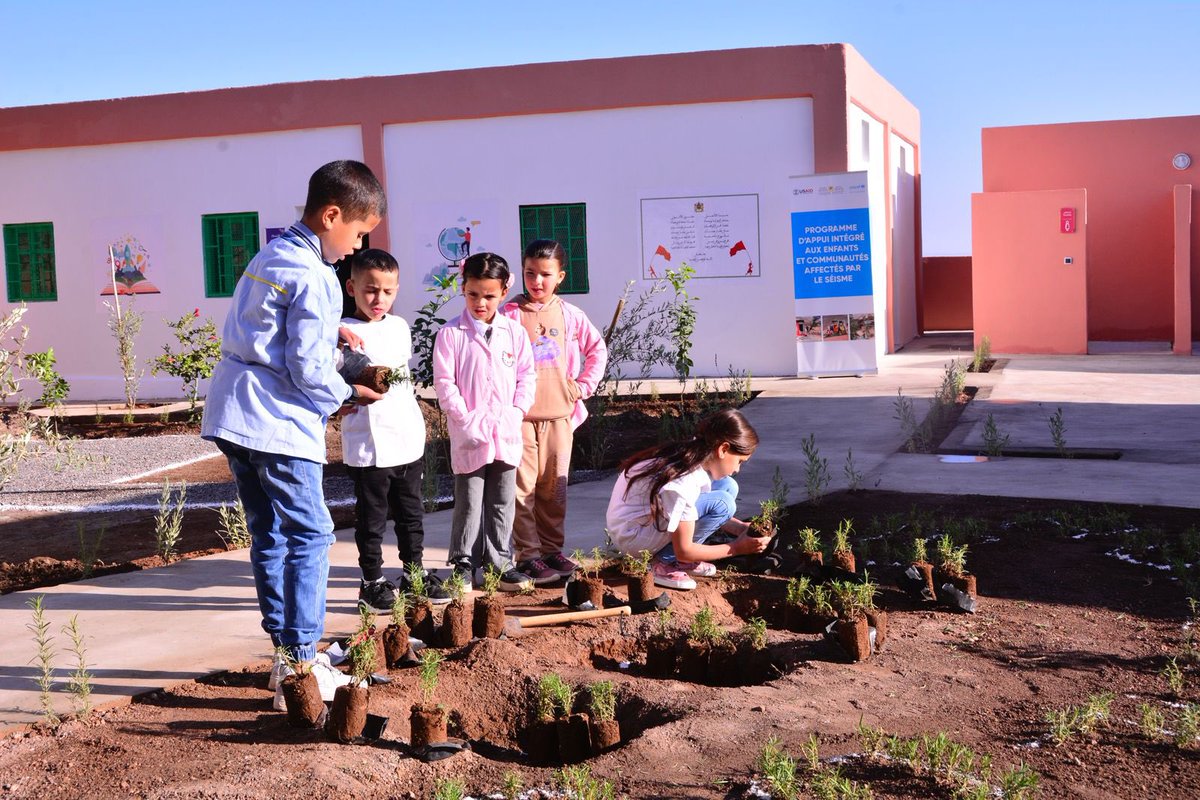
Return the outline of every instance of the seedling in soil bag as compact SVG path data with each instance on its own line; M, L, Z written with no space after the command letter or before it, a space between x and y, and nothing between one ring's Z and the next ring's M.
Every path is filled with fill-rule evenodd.
M965 566L968 545L955 546L953 539L948 533L937 539L936 554L939 574L935 576L938 589L938 599L946 605L971 613L976 610L977 585L975 576L968 573Z
M625 576L630 603L642 602L653 598L655 594L655 584L649 566L653 554L648 550L641 550L637 555L625 554L622 559L622 570Z
M571 557L582 566L568 580L565 591L567 605L573 609L582 610L593 608L598 609L603 608L605 585L599 576L606 560L598 547L593 550L590 558L585 559L581 550L576 549Z
M548 673L541 678L537 688L535 718L528 731L528 751L534 763L573 763L585 759L590 753L591 737L587 714L574 714L575 690L556 673Z
M852 661L856 662L866 660L871 653L869 634L869 627L866 615L869 605L871 596L863 591L863 585L836 580L829 585L833 595L832 602L838 616L837 620L829 626L828 630L847 653Z
M439 652L426 647L421 653L419 671L419 682L423 703L412 704L410 716L411 735L410 744L414 751L447 741L447 727L448 715L446 709L439 704L433 704L433 698L438 682L440 665L443 659Z
M798 541L796 546L800 552L799 563L796 574L818 575L823 564L823 556L819 533L815 528L807 527L798 531Z
M422 567L415 567L409 573L409 581L411 597L411 601L408 613L408 622L411 635L425 643L433 643L435 634L435 625L433 611L433 606L428 596L427 573Z
M916 599L932 600L936 599L936 589L933 573L933 565L928 561L927 544L925 539L918 537L913 540L909 554L909 567L904 571L901 583L903 589Z
M483 571L483 595L474 601L473 610L472 631L474 636L480 638L499 638L504 631L505 615L504 606L496 593L499 585L501 574L494 566L489 564Z
M852 574L856 571L856 561L851 549L849 538L852 531L852 521L846 518L835 530L832 552L833 565Z
M348 647L348 655L351 666L351 684L337 687L326 726L326 733L334 742L351 743L361 738L366 722L368 705L368 690L366 686L369 681L376 661L379 648L374 632L373 618L356 634L354 642Z
M612 681L599 681L589 685L589 709L591 713L592 752L599 754L620 744L620 727L615 717L616 711L616 695Z
M472 622L468 617L468 611L464 603L465 583L462 575L455 569L450 574L443 585L451 599L444 609L440 633L443 646L451 648L461 647L469 642L472 634Z
M303 728L319 728L324 722L327 710L321 696L320 688L315 675L311 671L311 664L302 664L296 661L289 651L283 649L282 653L286 666L292 671L281 682L289 726Z
M786 629L799 633L821 633L833 618L834 613L830 600L828 587L820 584L814 585L809 577L803 576L788 580L783 623Z
M398 592L395 597L391 610L391 623L383 630L382 643L385 664L389 668L413 665L416 661L416 657L412 652L409 640L410 632L407 622L407 616L411 598L407 592Z

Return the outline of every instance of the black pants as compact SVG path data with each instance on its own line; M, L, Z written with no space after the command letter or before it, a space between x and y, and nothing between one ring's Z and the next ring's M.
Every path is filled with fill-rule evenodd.
M399 556L406 570L422 565L424 532L422 494L423 460L419 459L409 464L385 468L371 467L346 467L353 482L356 498L356 520L355 539L359 555L359 564L364 580L372 581L382 577L383 556L382 545L389 515L393 518Z

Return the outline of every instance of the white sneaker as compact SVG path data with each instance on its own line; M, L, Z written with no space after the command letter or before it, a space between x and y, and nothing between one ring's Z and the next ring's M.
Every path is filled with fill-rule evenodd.
M331 666L328 655L323 652L318 652L311 665L311 671L316 677L322 700L330 703L334 698L335 691L340 686L349 684L352 680L350 676ZM286 706L282 686L282 678L293 673L284 665L286 672L282 674L276 687L273 702L273 708L277 711L286 711Z
M276 690L280 681L293 672L286 662L282 655L276 653L270 670L268 684L268 689L272 691Z
M700 562L676 562L675 568L688 574L695 577L714 577L717 573L717 569L715 565L709 562L698 561Z

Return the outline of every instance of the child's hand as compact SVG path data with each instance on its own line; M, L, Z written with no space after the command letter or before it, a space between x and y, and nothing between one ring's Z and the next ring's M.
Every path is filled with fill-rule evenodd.
M361 350L363 343L363 339L347 326L340 326L338 330L340 340L346 343L351 350Z
M358 405L367 405L382 399L383 395L366 386L358 384L353 384L357 394L357 398L354 402Z
M753 554L757 554L765 551L773 537L760 537L750 536L746 533L742 533L730 544L736 555Z

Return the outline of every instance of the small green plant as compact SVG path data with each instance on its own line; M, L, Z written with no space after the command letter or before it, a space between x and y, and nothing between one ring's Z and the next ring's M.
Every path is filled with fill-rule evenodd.
M421 601L428 599L428 593L429 589L427 577L427 573L422 567L416 566L409 570L409 591L414 602L418 603Z
M538 714L543 719L568 716L573 712L575 703L576 691L569 683L556 673L545 674L540 680L538 686Z
M411 604L411 596L406 592L397 592L394 597L390 612L391 614L392 624L399 626L406 624L406 617Z
M573 800L615 800L615 786L610 782L592 776L589 766L584 764L565 766L556 774L556 781L567 797Z
M945 732L939 731L935 736L922 736L922 744L926 757L926 768L930 775L936 776L941 774L945 757L951 741Z
M862 745L864 755L868 758L873 758L884 752L884 742L886 735L883 729L867 725L861 714L856 729Z
M466 591L464 576L459 573L457 569L453 569L443 583L443 587L452 601L461 601Z
M461 779L446 777L435 780L434 794L433 796L434 800L463 800L466 796L466 788L465 784Z
M809 502L815 505L819 503L820 498L831 479L828 467L828 459L821 457L815 441L815 434L810 433L808 437L801 440L801 445L804 462L806 489Z
M1174 740L1177 747L1188 747L1200 741L1200 704L1188 703L1182 707L1175 725L1176 730Z
M953 577L960 578L965 575L966 565L966 555L968 548L967 543L956 548L951 534L945 534L936 541L936 555L940 568L947 574Z
M983 436L983 441L987 454L994 457L1001 456L1010 439L1009 435L1001 433L995 421L993 413L989 413L985 421Z
M352 682L356 685L363 686L369 681L373 670L377 653L377 639L369 632L374 623L372 615L370 624L367 624L365 629L361 629L348 649L347 654L351 669Z
M30 663L35 665L37 671L35 679L39 690L43 722L52 727L57 726L61 720L54 710L51 694L54 680L53 672L54 668L53 664L55 653L53 646L53 636L49 635L50 623L45 614L44 595L36 595L25 603L32 611L33 621L25 626L33 633L36 652Z
M863 597L858 584L848 581L831 581L828 586L832 594L832 605L841 619L850 621L858 619L865 615L867 608L863 603Z
M433 295L417 312L411 326L411 331L413 346L413 360L416 366L412 372L411 378L415 384L424 387L432 386L433 379L433 348L438 330L445 324L445 319L438 315L441 310L458 292L457 272L449 272L444 275L432 275L433 284L425 289Z
M674 292L674 300L668 305L667 313L671 323L670 335L676 376L681 381L687 380L693 365L690 355L697 314L693 301L699 298L691 296L687 290L687 284L695 274L695 270L684 261L678 269L666 269L666 278Z
M1183 672L1178 663L1176 657L1172 657L1167 663L1160 673L1165 680L1171 693L1177 697L1182 696L1185 686L1185 681Z
M765 744L759 754L756 767L771 788L771 795L786 800L791 800L798 797L801 786L796 774L797 765L794 759L785 752L779 739L772 736Z
M786 604L793 606L806 606L810 597L811 581L809 577L805 576L796 577L790 578L786 586Z
M26 372L42 386L42 391L35 402L49 408L56 408L62 405L70 391L70 385L55 368L56 358L52 347L42 352L29 353L24 355L24 364Z
M1000 779L1001 800L1029 800L1036 795L1039 779L1037 773L1022 762L1020 762L1001 774Z
M1155 740L1162 736L1165 723L1165 717L1161 710L1149 703L1143 703L1138 706L1139 716L1139 722L1142 734L1148 739Z
M200 381L210 377L221 356L221 344L213 319L207 318L199 324L200 311L197 307L193 312L183 314L177 321L164 320L179 344L179 349L173 351L168 343L163 345L163 354L152 360L151 374L163 372L181 380L183 391L189 402L189 421L194 422L199 420L198 402Z
M79 545L79 557L82 577L87 578L91 576L98 561L99 550L107 529L102 525L94 535L89 535L82 520L77 523L77 534Z
M840 554L851 553L852 549L849 541L849 537L852 532L852 521L848 519L844 519L837 527L835 531L832 547L833 554Z
M983 368L991 357L990 344L990 338L985 335L974 349L971 367L972 371L977 373L982 372Z
M1077 709L1072 708L1061 710L1050 709L1045 716L1045 720L1050 726L1049 733L1056 746L1060 746L1070 739L1077 729Z
M613 683L609 681L597 681L589 685L589 709L594 720L601 721L610 721L615 719L616 705L616 696Z
M706 605L694 615L689 630L689 637L692 641L714 643L724 638L725 632L716 622L714 612L710 606Z
M505 800L517 800L524 786L524 782L520 773L514 770L507 770L502 777L501 790Z
M1065 426L1063 418L1063 409L1059 406L1056 411L1050 418L1048 423L1053 443L1059 456L1065 458L1069 457L1066 447L1065 432Z
M155 518L156 553L166 562L171 562L177 555L176 549L182 535L182 524L187 492L187 482L181 482L177 491L172 493L170 480L165 480L163 485L159 501L159 510Z
M425 705L430 704L438 683L440 667L443 657L441 653L429 647L422 649L419 659L419 686Z
M850 492L858 491L863 488L864 476L857 468L853 457L852 448L848 448L845 462L843 468L843 474L847 481L847 487Z
M493 564L488 564L483 571L483 591L486 596L492 597L498 589L502 574Z
M231 504L221 503L218 509L218 534L229 549L245 549L251 547L252 537L249 531L244 507L239 499Z
M945 408L955 405L965 386L965 372L961 363L955 359L945 365L942 381L935 398L935 404Z
M801 552L810 553L814 553L821 552L821 544L818 530L809 527L798 530L798 540L797 545Z
M814 771L820 769L819 744L819 740L816 734L812 733L806 741L801 747L801 753L807 763L809 770Z
M927 543L924 538L915 538L912 542L910 553L910 563L928 563Z
M743 632L753 649L758 650L762 650L766 648L767 642L767 624L764 618L758 617L751 617L745 626Z
M586 565L582 569L585 575L589 577L598 578L606 563L606 559L601 548L597 546L592 549L590 556L586 561Z
M68 624L62 626L62 632L71 640L71 652L75 660L75 664L68 681L68 690L72 696L75 713L80 719L85 719L91 714L92 708L91 697L92 691L91 680L93 676L88 669L86 655L86 647L83 634L78 625L78 614L72 616Z
M625 554L622 558L623 569L626 574L635 577L640 577L646 575L649 571L649 567L653 554L648 550L643 549L635 555L631 554Z
M669 608L660 609L655 612L655 634L661 637L669 636L673 629L673 611Z
M104 303L110 308L109 328L117 342L118 358L124 382L127 412L124 421L128 423L132 422L132 410L136 407L138 387L145 371L137 369L137 359L134 351L136 340L141 331L144 315L134 310L132 298L129 300L128 307L122 312L119 296L114 295L113 304Z
M396 367L389 370L384 377L384 384L390 388L407 383L411 384L412 380L410 370L406 364L405 366Z

